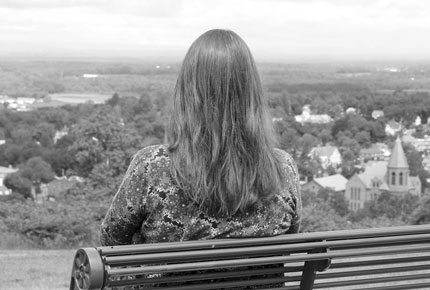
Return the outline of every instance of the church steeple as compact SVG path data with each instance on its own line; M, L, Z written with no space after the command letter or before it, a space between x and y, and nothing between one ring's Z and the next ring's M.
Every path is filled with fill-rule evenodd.
M409 168L405 154L399 137L397 137L388 165L388 168L400 168L404 169L405 168Z
M397 137L390 159L387 166L387 184L389 185L390 191L395 192L407 192L409 188L408 183L409 185L409 168L408 164L402 145L401 141L399 137Z

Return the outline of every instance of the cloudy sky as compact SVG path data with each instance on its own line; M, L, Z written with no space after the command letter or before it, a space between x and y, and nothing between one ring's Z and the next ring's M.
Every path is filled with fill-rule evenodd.
M207 30L215 28L234 29L248 44L258 61L289 61L337 59L374 60L430 60L430 1L426 0L204 0L0 0L0 60L12 56L97 57L152 58L174 60L180 60L194 39Z

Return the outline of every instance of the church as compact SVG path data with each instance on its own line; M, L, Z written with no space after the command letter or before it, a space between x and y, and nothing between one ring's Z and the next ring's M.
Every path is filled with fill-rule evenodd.
M421 182L418 176L409 176L409 166L399 137L397 138L391 155L389 161L371 161L366 163L364 172L359 174L355 174L347 181L345 189L345 197L349 204L350 210L355 211L364 207L365 202L376 200L381 192L389 192L395 194L401 194L410 193L414 195L421 196Z

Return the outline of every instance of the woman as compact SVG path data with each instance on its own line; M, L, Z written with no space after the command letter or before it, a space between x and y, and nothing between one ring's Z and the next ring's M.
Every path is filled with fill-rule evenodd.
M253 58L245 42L235 32L224 30L211 30L200 36L192 45L184 59L175 88L173 109L169 133L169 145L157 145L144 148L136 154L112 203L102 224L101 233L101 242L103 246L190 240L270 236L298 232L301 207L297 167L289 154L275 147L275 141L263 96L260 80Z

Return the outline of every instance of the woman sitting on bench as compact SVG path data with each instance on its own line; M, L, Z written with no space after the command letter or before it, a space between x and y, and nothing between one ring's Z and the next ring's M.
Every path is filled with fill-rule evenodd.
M288 153L277 149L271 121L268 115L258 72L252 56L245 42L235 32L217 29L206 32L195 41L185 56L174 91L174 102L168 134L168 144L151 146L142 149L135 155L119 189L114 198L101 227L101 244L105 246L192 240L272 236L298 232L301 206L298 174L296 164Z

